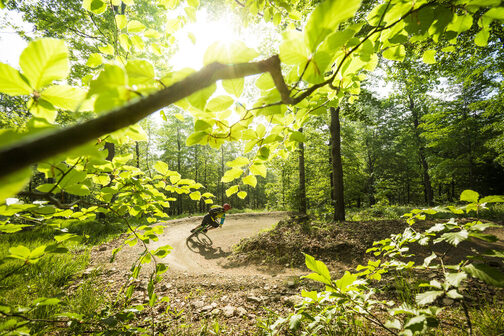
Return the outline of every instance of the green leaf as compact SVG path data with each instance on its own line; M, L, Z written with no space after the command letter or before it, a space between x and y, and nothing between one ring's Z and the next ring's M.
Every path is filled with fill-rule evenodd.
M101 0L83 0L83 8L94 13L94 14L99 15L103 13L107 10L107 3Z
M29 95L33 91L30 87L22 78L19 71L4 63L0 63L0 92L11 96L24 95Z
M133 21L129 21L127 25L127 31L130 33L136 33L143 32L145 29L146 28L144 24L139 21L135 20L131 20Z
M238 98L239 97L240 97L243 91L244 87L244 78L236 78L238 79L223 80L222 83L224 90Z
M44 38L34 41L32 41L22 53L20 57L20 66L24 75L28 80L32 88L39 90L52 82L52 81L65 79L69 73L69 69L68 50L63 40L51 38Z
M238 192L239 188L238 185L235 185L231 187L226 190L226 196L229 197L234 194Z
M475 39L474 41L477 46L484 47L488 45L488 41L490 34L489 30L487 28L483 28L475 35Z
M213 124L204 120L200 119L199 119L195 121L194 130L197 131L202 131L213 128Z
M446 293L447 297L454 299L461 299L465 298L455 289L452 289Z
M390 329L391 328L395 329L400 330L402 329L401 322L397 319L393 319L395 320L389 320L384 324L385 326L386 327Z
M504 287L504 274L498 270L492 267L485 264L471 264L461 268L470 275L475 278L477 278L485 282L485 283L499 287Z
M490 195L492 196L487 196L480 199L479 202L482 203L503 203L504 201L504 196Z
M467 274L464 272L459 272L457 273L447 273L445 274L446 282L452 286L457 288L459 287L461 282L467 278Z
M187 138L186 143L189 146L196 144L201 144L203 145L207 143L208 139L208 133L203 131L199 131L201 132L196 132L192 134Z
M155 76L154 66L149 62L145 60L133 60L128 62L126 65L126 70L128 77L128 81L129 85L133 85L144 84L152 82Z
M189 195L191 199L195 201L199 201L201 198L201 193L199 191L195 191L191 193L189 194L191 195Z
M257 184L257 178L253 175L249 175L247 176L242 178L243 183L251 186L255 188Z
M243 170L238 168L233 168L231 169L226 171L224 175L221 179L221 182L228 183L226 182L230 182L238 178L243 174Z
M280 45L279 50L279 56L282 62L282 63L294 65L302 65L307 63L309 59L309 52L306 47L304 42L304 38L302 33L297 31L290 31L283 34L283 41Z
M107 46L99 46L98 49L99 49L101 53L108 55L114 55L115 51L113 46L110 44L105 45Z
M423 54L422 59L423 57L423 62L427 64L432 64L436 63L435 54L436 56L436 50L426 50Z
M405 48L403 45L396 45L388 48L384 51L383 52L383 57L390 60L395 61L402 61L406 55Z
M428 292L420 293L415 296L417 304L421 306L430 304L433 302L440 296L445 292L442 291L426 291Z
M461 193L460 198L460 200L472 203L478 203L479 195L477 192L470 190L465 190Z
M290 140L293 141L301 142L305 142L306 138L305 136L302 132L296 131L290 135Z
M80 184L74 184L64 188L65 191L71 194L79 196L86 196L90 194L90 190L89 189L86 185Z
M157 39L161 37L163 35L157 31L153 29L148 29L144 32L144 36L148 38Z
M353 17L360 5L360 0L326 0L318 5L311 14L305 27L305 39L311 52L315 52L318 45L330 34L338 28L339 24L349 18Z
M100 94L106 91L120 87L124 87L126 84L126 77L125 73L122 68L116 65L112 65L106 64L103 71L101 71L97 79L91 81L88 96L95 94Z
M228 108L234 103L234 99L228 96L221 95L214 98L213 98L206 104L205 109L206 110L213 112L217 112L226 110Z
M157 161L153 166L156 171L163 175L167 175L169 171L167 163L161 161Z
M309 269L313 271L319 275L325 280L322 282L328 285L331 285L331 277L328 269L326 265L322 262L307 254L303 253L305 256L305 263L308 268ZM345 274L340 280L346 277L347 273L350 274L349 272L346 272ZM343 280L346 282L347 280L348 279ZM339 286L337 287L341 289Z
M493 19L504 20L504 7L500 7L496 8L492 8L485 13L484 16L488 17Z
M473 23L473 19L471 15L466 15L460 16L456 14L455 14L453 18L451 23L447 26L446 30L450 31L454 31L458 33L460 33L466 31L470 29Z
M267 73L264 73L257 79L255 83L256 87L257 87L262 90L268 90L274 88L275 86L274 82L269 72L265 72Z
M301 314L295 314L291 316L289 320L289 329L292 330L297 330L300 325L303 318L303 315Z
M335 281L337 288L343 293L344 293L352 289L352 286L357 279L358 276L355 274L351 274L350 272L346 271L343 276L343 277L338 280Z
M74 87L67 85L53 85L42 91L41 98L46 100L55 106L68 111L76 111L80 104L82 104L86 97L87 92L83 89L79 87Z
M29 181L32 173L31 168L24 169L0 178L0 204L4 202L8 198L13 196L19 192Z
M231 161L226 163L226 165L232 168L236 168L244 166L250 164L250 162L248 158L242 157L238 157Z
M262 164L255 164L250 166L250 172L254 175L259 175L265 178L266 178L267 171L266 167Z
M469 236L477 238L483 240L487 242L496 242L499 240L495 235L482 233L480 232L472 232L468 234L470 235Z
M245 199L247 195L247 192L243 191L241 191L237 193L237 196L241 199Z
M243 63L248 62L260 55L255 51L255 50L246 46L244 42L240 41L226 42L219 41L212 44L208 47L204 55L203 61L205 65L215 62L226 64Z
M125 15L116 15L115 18L116 24L118 29L120 30L124 29L127 25L127 20Z
M468 239L469 235L468 231L466 230L460 230L462 231L445 233L439 238L434 242L442 241L445 241L454 246L456 246L461 242Z
M22 245L17 245L19 246L9 248L9 250L10 256L15 258L25 260L29 258L30 254L30 249Z
M89 57L87 63L86 61L86 66L93 68L97 67L103 64L103 58L101 54L96 53L92 53Z

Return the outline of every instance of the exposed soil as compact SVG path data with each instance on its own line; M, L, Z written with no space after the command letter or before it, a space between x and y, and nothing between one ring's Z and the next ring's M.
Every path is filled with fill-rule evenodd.
M321 288L317 283L299 280L299 276L309 272L304 266L304 257L301 252L308 253L325 262L336 276L361 264L370 256L364 253L375 241L403 231L406 226L405 221L394 220L344 223L328 228L325 224L318 227L316 223L307 224L308 218L290 217L285 211L265 214L242 214L228 215L224 226L189 240L190 230L201 222L202 217L194 217L162 223L166 230L158 240L148 246L152 249L168 244L173 247L172 253L159 261L168 264L170 268L159 287L158 295L168 297L171 301L158 308L158 314L156 318L158 330L165 330L165 335L198 335L202 329L212 326L218 320L221 333L232 335L257 335L257 321L277 313L285 316L301 298L299 294L302 289L312 290ZM123 240L117 240L93 249L91 256L92 262L88 273L97 270L103 275L104 291L112 296L117 293L128 277L130 265L138 258L141 247L124 247L113 263L109 263L112 252ZM135 303L146 303L146 276L148 272L144 270L137 284L133 297ZM471 242L461 244L462 249L449 255L453 261L475 248L479 250L489 248L488 244ZM491 230L499 239L504 239L504 229ZM420 248L416 252L423 258L424 251ZM281 220L274 230L266 231ZM433 223L422 223L421 227L428 227ZM503 249L504 245L500 242L498 247Z

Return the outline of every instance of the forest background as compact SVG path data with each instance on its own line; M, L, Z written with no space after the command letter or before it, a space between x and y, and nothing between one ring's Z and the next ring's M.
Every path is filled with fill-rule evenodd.
M21 13L24 21L34 25L30 33L4 15L1 25L30 41L16 65L0 64L0 143L1 233L10 234L49 229L52 242L7 243L4 280L49 255L72 251L66 244L92 238L86 232L69 231L68 222L74 220L91 225L119 222L131 234L126 243L143 245L145 250L131 271L136 279L143 264L154 262L155 274L149 279L148 294L151 307L159 300L153 288L167 266L154 260L169 253L168 245L151 252L146 244L164 230L154 224L168 218L206 212L210 204L232 203L234 210L295 210L328 221L361 220L350 209L445 205L459 202L459 195L479 206L479 195L468 197L464 190L471 189L482 195L504 194L504 126L502 72L502 54L504 9L498 0L436 1L233 1L164 0L154 1L0 1L3 10ZM227 39L206 45L193 69L177 65L176 59L191 57L182 41L188 40L195 45L206 36L188 28L202 20L202 14L209 23L220 20L235 36L213 31ZM7 303L0 312L9 318L17 315ZM133 284L125 285L125 303L132 297ZM41 300L30 305L54 305L60 302Z

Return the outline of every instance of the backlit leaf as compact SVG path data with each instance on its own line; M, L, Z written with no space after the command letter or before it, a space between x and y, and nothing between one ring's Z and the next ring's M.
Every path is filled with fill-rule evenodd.
M96 53L92 53L89 57L87 63L86 61L86 66L94 68L100 66L102 63L103 65L103 58L101 54Z
M28 80L32 88L39 90L53 81L65 79L69 73L69 69L68 50L63 40L51 38L45 38L32 41L22 53L20 57L20 66L24 75Z
M349 18L353 17L360 5L360 0L326 0L318 5L311 14L304 29L306 41L311 52L315 51L317 47L326 37L337 29L339 24Z
M216 112L223 111L230 107L234 102L234 99L228 96L221 95L214 98L213 98L206 104L205 109L212 112Z
M243 91L244 87L244 78L236 78L238 79L224 80L222 82L223 88L229 93L235 96L236 97L240 97Z
M0 92L11 96L22 95L27 95L31 94L32 90L28 84L23 80L18 70L15 69L8 64L0 63Z
M234 194L238 192L239 188L237 185L235 185L231 187L226 190L226 196L229 197Z
M153 65L149 62L145 60L133 60L128 62L126 65L126 70L128 77L128 81L129 85L141 84L145 84L150 82L155 78L155 73Z
M402 61L406 55L405 48L403 45L396 45L388 48L384 51L383 52L383 57L390 60L397 61Z
M247 195L247 192L243 191L241 191L237 193L237 196L241 199L245 199Z
M203 60L205 65L215 62L226 64L242 63L250 61L255 58L259 55L255 50L246 46L244 42L240 41L226 42L219 41L212 44L208 47L204 55L204 59Z
M242 178L243 183L251 186L255 188L257 184L257 178L253 175L249 175L247 176Z
M62 109L70 111L76 111L79 106L84 101L87 92L83 89L79 87L74 87L67 85L53 85L45 89L42 93L40 97L48 101L53 105Z
M470 190L465 190L461 193L460 198L460 200L472 203L477 203L479 198L479 194L477 192Z
M435 54L436 56L436 50L426 50L423 54L422 58L424 63L428 64L432 64L436 63Z
M146 28L144 24L137 20L131 20L133 21L129 21L127 25L127 31L130 33L136 33L143 32L145 29Z

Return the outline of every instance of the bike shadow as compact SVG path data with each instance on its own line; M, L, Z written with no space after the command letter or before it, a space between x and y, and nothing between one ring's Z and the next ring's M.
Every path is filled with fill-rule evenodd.
M211 238L204 233L198 233L200 234L193 235L186 239L186 245L189 250L194 253L197 253L201 255L206 259L213 259L224 258L230 255L232 253L223 251L221 247L216 247L216 248L212 246L213 242L212 242Z

